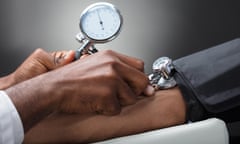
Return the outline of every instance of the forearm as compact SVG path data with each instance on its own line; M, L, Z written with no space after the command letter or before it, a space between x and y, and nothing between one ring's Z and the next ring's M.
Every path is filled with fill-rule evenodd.
M38 125L32 129L28 132L25 138L25 143L50 143L85 142L83 143L89 142L98 141L110 138L134 134L151 130L170 126L180 124L185 122L185 115L186 109L184 101L179 90L176 87L175 89L157 92L154 97L143 98L138 100L136 104L128 106L123 108L120 114L115 116L108 116L91 114L85 115L76 115L58 114L52 115L43 121Z
M52 98L48 96L52 96L51 95L48 90L51 85L47 85L45 81L42 80L43 75L35 78L21 83L11 87L5 90L5 91L8 95L14 104L21 118L24 128L25 133L27 131L33 126L53 111L53 106L55 106L55 100Z
M0 90L3 90L15 84L14 77L13 79L13 74L10 74L6 76L0 78Z

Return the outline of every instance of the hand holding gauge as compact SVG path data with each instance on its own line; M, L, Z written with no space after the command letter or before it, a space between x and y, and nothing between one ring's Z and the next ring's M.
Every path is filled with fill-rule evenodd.
M91 54L97 52L97 50L94 46L95 43L104 43L113 40L119 33L121 29L122 23L122 17L118 9L113 5L109 3L103 2L98 2L100 3L95 3L86 8L81 15L80 20L80 24L79 24L81 32L77 34L76 39L81 43L83 43L81 47L77 49L75 57L75 59L79 59L83 54Z

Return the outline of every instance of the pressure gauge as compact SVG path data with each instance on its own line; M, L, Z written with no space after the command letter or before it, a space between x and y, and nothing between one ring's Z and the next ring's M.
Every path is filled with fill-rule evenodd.
M76 36L77 40L83 44L76 52L76 54L75 59L79 59L82 55L86 53L91 54L97 52L97 50L94 46L95 43L104 43L113 40L119 33L121 29L122 23L122 17L118 9L113 5L109 3L103 2L98 2L100 3L95 3L89 6L85 9L81 15L80 20L80 24L79 24L81 32Z

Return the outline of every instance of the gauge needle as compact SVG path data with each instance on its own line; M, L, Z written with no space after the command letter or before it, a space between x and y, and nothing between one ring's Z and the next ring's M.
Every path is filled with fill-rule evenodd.
M101 18L98 10L97 9L98 19L99 17L99 22L101 26L102 30L104 30L103 22Z

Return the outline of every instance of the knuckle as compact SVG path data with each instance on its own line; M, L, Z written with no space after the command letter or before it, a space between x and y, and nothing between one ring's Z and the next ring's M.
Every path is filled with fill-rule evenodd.
M106 59L107 58L114 58L112 57L116 56L115 52L111 50L104 50L97 53Z
M121 80L118 78L120 78L117 68L118 66L119 68L119 64L113 61L109 62L107 62L103 75L103 78L105 78L105 80L109 80L111 82L115 82Z
M115 69L109 68L109 70L107 70L104 74L104 76L105 80L109 80L110 84L112 82L118 81L119 80L118 75L114 70Z
M136 62L136 64L139 70L144 71L144 61L139 59L137 59Z
M40 54L46 52L41 48L37 48L34 52L34 54Z
M109 58L106 62L106 65L113 69L114 71L117 65L118 65L118 61L117 60L113 58Z
M144 91L147 87L149 85L149 81L147 77L143 76L141 77L141 81L136 82L135 85L132 86L133 90L136 95L140 95L143 91L144 93Z
M116 53L112 50L104 50L101 52L105 55L114 55Z

